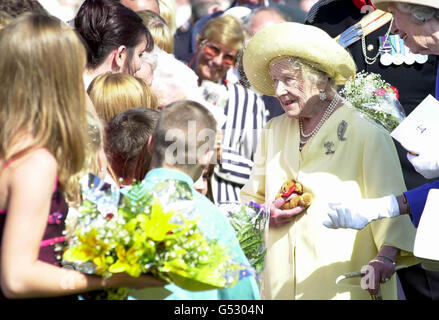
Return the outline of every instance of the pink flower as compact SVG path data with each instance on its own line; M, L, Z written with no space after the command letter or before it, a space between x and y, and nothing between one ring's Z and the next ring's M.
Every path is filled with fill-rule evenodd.
M385 96L386 92L387 93L386 89L382 88L379 89L375 91L374 92L375 95L380 96Z

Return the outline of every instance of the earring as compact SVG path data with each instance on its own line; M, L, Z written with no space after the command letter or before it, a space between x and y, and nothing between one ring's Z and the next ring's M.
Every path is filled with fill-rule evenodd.
M320 93L319 96L320 100L322 101L326 100L327 96L325 91L324 91Z

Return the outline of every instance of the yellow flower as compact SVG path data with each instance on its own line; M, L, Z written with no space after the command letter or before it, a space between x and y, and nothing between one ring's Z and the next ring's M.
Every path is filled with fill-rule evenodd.
M108 269L111 264L108 260L104 253L99 256L92 259L93 262L96 266L96 273L99 275L101 275L105 273Z
M169 261L164 261L164 269L169 272L174 272L177 270L182 271L187 269L188 267L184 260L182 259L177 258Z
M118 260L114 264L109 267L109 271L112 273L117 273L126 272L134 277L139 277L142 271L138 261L140 257L139 254L139 247L133 246L127 250L120 244L116 249Z
M146 234L146 236L154 241L161 242L168 236L174 232L181 225L170 223L170 221L174 214L173 210L166 213L164 212L160 203L157 199L152 205L150 217L144 214L140 214L136 217L140 223L140 227Z
M78 232L77 236L81 244L73 247L64 252L63 257L64 260L74 262L85 262L92 261L96 266L96 274L103 274L108 268L110 260L106 257L106 253L109 252L109 246L102 241L97 238L97 230L93 228L85 235Z

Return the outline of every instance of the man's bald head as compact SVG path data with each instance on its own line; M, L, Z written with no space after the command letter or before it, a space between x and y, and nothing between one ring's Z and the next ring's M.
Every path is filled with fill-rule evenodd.
M120 0L121 3L134 11L149 10L156 12L158 14L160 14L159 5L158 0Z
M270 7L263 7L265 8L256 9L248 18L247 22L245 24L245 28L251 38L256 32L257 32L271 25L287 21L286 17L278 10Z

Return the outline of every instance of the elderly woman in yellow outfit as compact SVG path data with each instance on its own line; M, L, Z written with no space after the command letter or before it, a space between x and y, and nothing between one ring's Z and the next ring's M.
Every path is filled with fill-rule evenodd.
M336 199L377 197L393 193L398 194L406 189L393 140L373 123L363 118L337 94L336 87L355 75L356 67L349 54L322 30L312 26L287 22L269 27L257 33L249 43L243 58L244 70L253 88L262 94L276 96L286 113L271 120L267 125L259 143L251 178L241 191L242 200L270 204L270 227L267 242L267 252L262 297L266 299L370 299L370 295L380 292L383 299L397 299L397 285L394 265L410 265L417 262L412 254L415 230L407 216L373 222L362 230L334 230L324 227L322 223L326 218L327 203ZM311 204L307 209L300 207L288 210L279 209L286 199L281 198L274 200L282 184L291 178L302 183L305 192L311 193L313 198ZM340 275L361 270L368 274L362 279L350 278L337 284L336 280Z

